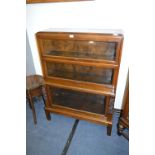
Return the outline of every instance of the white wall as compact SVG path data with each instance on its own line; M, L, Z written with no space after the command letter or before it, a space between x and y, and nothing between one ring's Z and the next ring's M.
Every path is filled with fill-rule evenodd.
M127 54L128 52L126 44L126 35L129 32L127 24L126 11L125 2L122 0L95 0L97 1L75 2L51 3L33 4L29 4L26 6L27 12L27 31L33 58L36 72L38 74L42 74L39 59L35 38L35 33L41 30L52 28L93 28L98 29L96 28L105 29L122 29L124 32L124 38L125 36L123 51L122 59L119 76L115 104L115 108L121 109L123 93L125 86L128 64L128 59Z
M32 57L32 53L30 47L28 37L27 36L27 32L26 34L26 75L29 75L36 74L35 71L34 62Z

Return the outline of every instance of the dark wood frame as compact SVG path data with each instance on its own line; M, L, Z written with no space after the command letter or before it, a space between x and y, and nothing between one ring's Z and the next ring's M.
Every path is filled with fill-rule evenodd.
M128 73L127 79L126 83L126 86L123 99L123 108L121 112L119 120L117 125L118 129L117 131L118 135L123 135L128 141L129 139L129 131L128 133L126 132L125 134L124 130L127 129L129 130L129 70Z
M45 109L46 113L47 119L50 120L50 113L56 113L72 117L77 119L81 119L93 122L99 124L106 125L107 127L107 134L111 136L112 124L112 117L113 113L111 109L113 109L113 105L111 103L111 99L112 101L114 97L115 99L116 92L117 82L120 64L122 52L123 39L123 35L118 35L98 33L86 33L54 32L39 32L36 34L36 38L39 52L43 74L45 82L45 86L47 94L47 100ZM45 55L43 53L44 47L43 49L42 41L43 39L68 40L76 40L87 41L91 40L95 41L116 42L117 44L116 53L116 57L114 61L106 60L91 60L87 61L86 59L83 61L79 59L77 60L73 58L61 57L57 57ZM77 81L61 78L53 77L49 77L47 73L46 63L47 61L62 62L60 63L71 64L90 65L99 67L112 68L114 69L114 73L112 83L111 85L91 83L84 82L80 81L76 82ZM52 97L50 93L50 89L51 87L55 87L59 88L72 90L75 91L79 91L85 93L89 93L101 95L105 96L105 110L104 114L98 114L90 112L74 109L67 107L60 106L52 103ZM72 38L69 38L70 33L71 34L72 34L76 37Z
M92 0L26 0L27 5L28 4L35 3L43 3L56 2L68 2L81 1L94 1Z

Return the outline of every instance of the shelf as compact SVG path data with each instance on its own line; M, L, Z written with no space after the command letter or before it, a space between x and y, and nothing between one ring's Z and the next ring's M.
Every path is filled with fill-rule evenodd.
M110 85L98 84L93 83L85 82L70 80L60 78L56 78L52 77L50 78L45 78L45 84L55 87L67 89L74 90L78 91L83 92L89 93L102 95L109 96L115 96L114 90L114 86Z

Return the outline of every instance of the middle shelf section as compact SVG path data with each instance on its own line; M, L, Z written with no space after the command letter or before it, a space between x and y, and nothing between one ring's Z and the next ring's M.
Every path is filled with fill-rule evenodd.
M105 112L105 97L101 95L98 95L86 93L80 93L82 92L75 91L64 89L52 87L50 87L50 91L52 98L52 105L57 105L67 107L73 109L75 109L89 112L98 114L102 114L102 116Z
M103 84L110 84L112 83L113 69L101 68L93 66L85 66L74 64L68 64L52 62L46 62L47 73L49 77L57 77L62 78L79 81L89 82Z
M95 94L110 96L115 96L115 89L113 85L113 80L117 71L117 66L114 64L98 63L97 67L95 63L91 62L88 64L81 61L76 61L72 60L72 61L69 60L53 59L45 57L42 59L43 63L43 72L44 70L46 84L56 87L63 88L85 92Z

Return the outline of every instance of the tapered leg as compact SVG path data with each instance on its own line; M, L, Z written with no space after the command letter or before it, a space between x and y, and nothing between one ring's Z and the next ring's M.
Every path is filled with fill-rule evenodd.
M30 94L29 96L29 100L32 110L33 117L34 121L34 124L37 124L37 121L35 109L32 97L31 96Z
M107 135L110 136L111 136L112 126L113 125L108 125L107 128Z
M51 117L50 112L45 109L43 110L45 110L46 118L47 120L51 120Z
M32 109L29 97L26 98L26 99L28 102L30 109Z
M43 98L44 105L46 105L45 99L43 94L42 96L42 100Z

